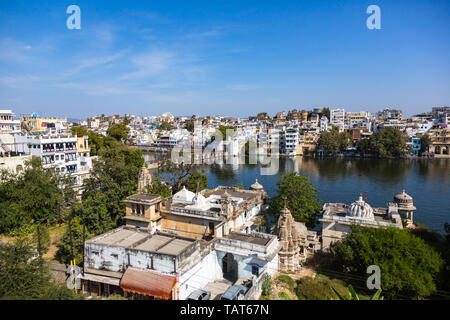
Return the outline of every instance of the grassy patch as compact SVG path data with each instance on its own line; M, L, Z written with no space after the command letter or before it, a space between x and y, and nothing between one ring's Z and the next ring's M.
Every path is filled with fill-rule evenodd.
M291 292L295 292L295 282L290 276L286 275L281 275L276 278L276 283L278 284L282 284L280 283L286 284Z
M285 292L279 292L278 294L278 298L281 300L291 300L290 296Z
M348 285L345 281L337 279L332 279L322 274L318 274L314 279L310 277L305 277L297 281L297 286L296 291L297 297L301 300L323 300L338 299L331 288L333 287L341 296L345 297L349 297L349 292L347 288ZM366 300L370 298L368 296L362 295L358 291L359 298L362 300Z

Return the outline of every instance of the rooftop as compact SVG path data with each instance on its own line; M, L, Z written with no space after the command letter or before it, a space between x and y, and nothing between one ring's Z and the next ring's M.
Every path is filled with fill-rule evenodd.
M233 232L226 236L224 238L232 240L235 240L254 244L264 246L268 244L270 242L271 238L269 237L265 238L259 237L257 237L251 234L237 233Z
M162 199L162 197L158 195L150 194L134 194L129 196L125 199L128 201L148 202L153 202L156 200Z
M123 226L89 240L85 243L112 246L116 246L145 251L176 256L189 247L194 244L196 240L168 234L158 233L152 235L149 231L133 227Z

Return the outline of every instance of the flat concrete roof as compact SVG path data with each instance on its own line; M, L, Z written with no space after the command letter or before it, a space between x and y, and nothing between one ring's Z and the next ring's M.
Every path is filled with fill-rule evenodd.
M104 236L99 236L93 239L87 241L92 243L108 245L113 246L128 247L140 240L144 239L144 238L149 236L149 233L122 228L114 232L104 234Z
M158 195L150 194L134 194L129 196L125 199L128 201L147 202L149 203L154 201L157 200L162 199L162 197Z
M96 237L85 242L102 245L117 246L139 250L171 255L177 255L187 248L195 243L196 239L189 239L174 235L155 233L157 234L151 235L148 231L125 227L121 227L117 229L105 234Z
M245 200L250 200L260 196L260 192L248 190L243 190L236 188L218 188L216 189L210 193L208 193L208 196L213 195L223 196L226 190L230 197L238 198L241 198Z
M234 240L251 243L253 244L265 246L272 239L270 238L264 238L252 236L251 234L234 233L230 233L230 234L224 237L224 238Z

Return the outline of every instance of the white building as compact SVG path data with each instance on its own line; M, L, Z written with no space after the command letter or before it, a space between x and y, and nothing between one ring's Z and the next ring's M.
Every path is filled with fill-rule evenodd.
M328 131L328 119L324 114L320 119L320 130L321 132L326 131Z
M334 125L340 128L338 129L342 132L345 128L345 110L343 109L331 109L330 112L330 124Z
M292 156L297 155L301 153L301 151L299 148L299 134L297 129L286 129L280 133L280 147L281 153L287 155Z
M14 115L11 110L0 110L0 133L9 133L20 132L21 130L21 125L20 120L14 120Z

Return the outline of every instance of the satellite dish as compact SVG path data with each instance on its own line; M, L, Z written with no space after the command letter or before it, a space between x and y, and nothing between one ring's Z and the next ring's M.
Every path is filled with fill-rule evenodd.
M81 273L81 268L76 265L70 265L67 269L66 273L68 276L66 280L66 284L69 289L75 289L80 290L81 288L81 280L79 276Z

